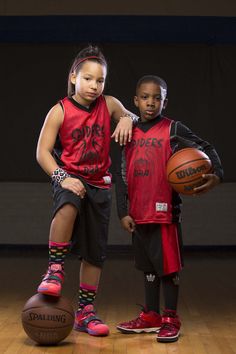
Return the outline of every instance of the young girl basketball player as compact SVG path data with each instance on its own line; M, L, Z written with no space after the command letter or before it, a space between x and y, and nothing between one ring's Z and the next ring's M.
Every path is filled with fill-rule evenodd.
M60 296L62 284L64 280L64 259L71 246L71 238L79 247L79 254L82 260L80 271L79 305L74 326L76 330L87 332L92 335L107 335L109 331L108 326L101 321L95 314L93 304L97 290L102 266L106 256L106 248L111 199L111 176L109 172L110 160L109 154L110 142L110 118L112 117L118 124L112 136L122 145L131 139L132 129L132 123L137 117L126 110L120 102L112 96L102 96L107 73L107 62L98 47L89 46L78 53L71 68L68 79L68 96L55 105L48 113L39 138L37 149L37 159L42 168L52 178L54 207L49 239L49 264L47 272L38 288L39 293L54 296Z
M182 267L181 247L180 210L181 201L179 195L173 191L167 181L166 172L166 164L174 150L188 146L201 148L211 159L214 172L204 176L205 183L194 190L196 194L205 192L219 183L223 175L221 164L216 152L210 144L193 134L185 125L162 116L162 110L167 106L167 86L164 80L156 76L143 76L137 84L135 100L135 105L139 108L141 119L133 130L132 141L122 149L122 158L117 172L116 187L118 213L123 227L133 234L133 242L136 267L144 273L145 295L146 306L137 318L120 324L116 327L124 333L134 333L158 331L157 340L163 342L172 342L178 340L181 323L177 313L177 306L179 286L179 272ZM161 284L163 288L165 307L164 313L160 316L160 288ZM127 199L129 203L129 210L127 204Z

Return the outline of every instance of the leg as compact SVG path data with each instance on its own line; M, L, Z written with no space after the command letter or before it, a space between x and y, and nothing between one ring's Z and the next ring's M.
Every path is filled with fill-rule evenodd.
M155 270L157 270L155 253L162 247L157 233L153 226L154 225L136 225L136 228L132 236L132 240L135 257L135 265L137 269L143 271L144 275L145 301L145 306L137 318L118 324L117 329L124 333L156 332L161 326L161 317L159 313L160 291L160 280Z
M87 262L83 260L81 264L80 273L80 282L83 283L87 283L93 286L98 286L102 269Z
M79 300L79 304L78 311L81 311L85 306L94 304L95 299L100 278L101 272L101 268L95 266L83 260L81 264L80 271L80 279Z
M175 311L177 310L177 306L179 293L179 277L178 273L175 273L162 277L163 294L164 294L165 308L169 310Z
M120 323L116 328L123 333L139 333L146 332L144 333L156 332L160 329L162 320L159 313L160 291L160 280L156 273L152 271L153 272L144 272L144 277L145 299L145 306L142 310L138 317L132 320L125 322Z
M55 216L52 221L50 229L49 241L56 242L61 243L59 242L67 243L70 241L74 225L75 220L78 212L77 208L71 204L65 204L58 210Z
M108 226L111 203L111 194L110 190L104 190L91 186L87 186L86 204L85 207L86 212L81 215L81 224L79 239L79 249L82 260L80 271L79 307L76 313L76 317L74 327L75 330L86 332L94 336L104 336L109 334L109 327L101 321L97 316L94 309L94 301L96 296L102 268L106 256L106 252L108 233Z
M155 311L156 313L160 313L160 279L156 273L154 272L145 272L144 274L144 278L145 298L145 303L148 311Z
M177 308L179 289L179 277L178 273L174 273L169 275L162 277L163 293L164 293L165 309L163 313L162 320L162 326L157 336L157 341L162 342L173 342L178 340L179 336L181 323L178 316L176 312Z
M80 278L79 301L79 305L78 309L76 313L76 318L74 326L75 330L86 332L94 336L105 336L109 334L109 330L108 326L101 321L96 315L94 308L94 302L96 295L100 277L101 273L101 268L95 266L83 260L81 264L80 273Z
M75 219L77 215L77 210L72 204L66 204L60 208L56 214L51 224L49 240L49 265L47 273L38 288L38 292L47 295L60 296L61 290L61 286L64 280L64 260L69 250L70 245L69 241L70 241Z

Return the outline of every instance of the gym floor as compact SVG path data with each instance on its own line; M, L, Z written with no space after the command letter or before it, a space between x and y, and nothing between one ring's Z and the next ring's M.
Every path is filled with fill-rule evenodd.
M140 308L135 304L143 304L143 275L134 268L132 255L128 253L119 254L111 252L105 264L96 302L97 313L110 327L111 332L108 337L98 338L73 331L66 339L56 346L40 346L27 337L22 327L21 320L21 311L27 299L36 293L36 288L47 265L47 251L22 250L0 250L0 272L1 276L0 309L0 354L52 353L77 354L148 354L156 353L165 354L173 353L178 354L236 354L236 291L235 272L236 260L234 251L196 252L185 252L185 266L181 276L180 298L178 312L182 320L181 335L178 342L166 344L156 342L156 334L124 335L116 330L116 323L134 318L138 315ZM65 263L66 279L63 290L63 295L70 299L75 309L78 291L79 261L75 256L69 256Z

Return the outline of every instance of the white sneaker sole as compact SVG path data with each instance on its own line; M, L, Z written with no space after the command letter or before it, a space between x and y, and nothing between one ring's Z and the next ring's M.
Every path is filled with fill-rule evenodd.
M146 333L150 333L154 332L157 333L160 329L160 327L147 328L135 329L128 329L123 327L117 326L116 328L121 331L121 332L125 334Z

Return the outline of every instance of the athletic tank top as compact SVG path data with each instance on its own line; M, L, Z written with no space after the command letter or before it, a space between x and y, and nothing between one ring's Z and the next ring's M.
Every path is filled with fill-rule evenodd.
M110 188L111 184L111 175L109 169L111 162L109 154L110 148L110 117L104 96L99 96L89 110L66 97L60 101L64 111L64 119L59 131L54 150L54 156L59 166L60 166L70 174L83 178L89 184L102 188Z
M172 121L164 116L163 119L144 133L139 127L134 128L133 132L132 141L125 147L126 169L126 177L128 186L129 208L129 213L137 224L148 223L172 223L172 189L167 181L166 170L166 165L168 160L172 153L170 145L170 129Z

